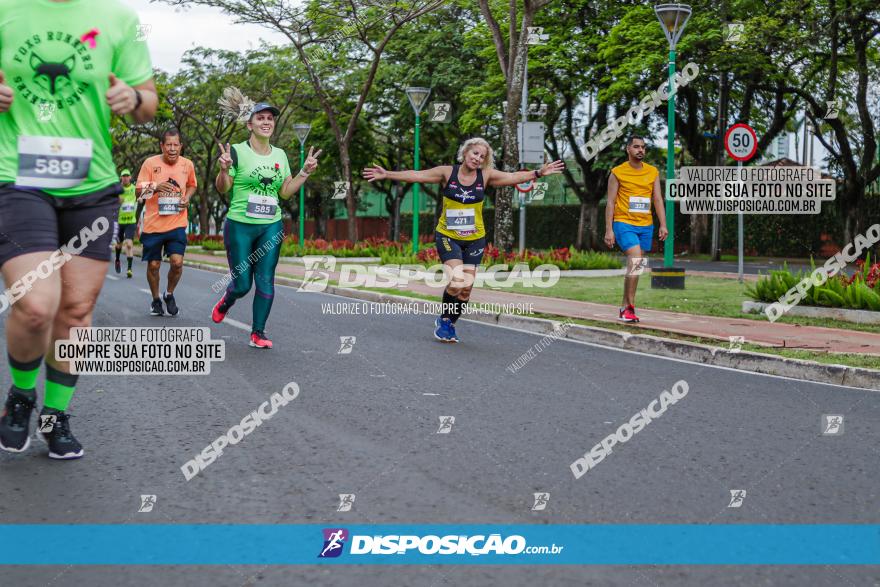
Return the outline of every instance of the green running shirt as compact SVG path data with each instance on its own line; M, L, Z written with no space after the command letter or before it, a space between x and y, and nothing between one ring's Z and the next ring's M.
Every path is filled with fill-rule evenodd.
M135 189L135 185L132 183L128 186L123 188L123 192L120 197L121 201L118 218L119 224L132 224L136 223L136 218L137 198Z
M284 181L291 173L288 157L283 150L273 146L270 154L265 156L255 153L247 141L232 146L234 165L228 171L233 180L228 218L240 222L254 224L267 224L279 221L282 217L279 202L279 193Z
M0 183L15 182L19 165L18 136L91 139L93 156L84 182L72 187L44 189L50 195L62 197L82 195L110 187L119 180L112 158L109 128L111 113L106 101L110 72L132 87L152 79L152 67L146 44L135 11L118 0L69 0L62 2L47 0L0 0L0 68L14 93L13 104L8 112L0 113Z

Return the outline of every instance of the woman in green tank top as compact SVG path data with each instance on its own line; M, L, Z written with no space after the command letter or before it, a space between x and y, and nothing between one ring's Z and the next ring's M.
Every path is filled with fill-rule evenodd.
M281 112L270 104L259 103L252 106L247 123L250 134L248 140L233 146L220 144L219 171L214 185L222 195L231 191L229 210L224 228L224 241L232 280L222 297L213 308L212 319L217 323L221 322L236 300L247 295L253 282L255 289L250 346L258 348L272 348L272 343L265 334L265 325L274 299L274 277L280 254L281 242L284 236L279 198L287 199L297 192L312 171L317 167L320 150L315 153L311 147L302 170L293 178L286 153L269 142L275 128L275 119Z

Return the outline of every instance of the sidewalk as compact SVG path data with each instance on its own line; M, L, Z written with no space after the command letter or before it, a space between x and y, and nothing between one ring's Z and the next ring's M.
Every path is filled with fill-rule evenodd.
M816 351L875 355L880 356L880 333L876 333L778 323L768 321L696 315L639 308L640 323L627 326L634 332L641 330L655 330L722 341L727 346L730 336L743 336L745 342L764 346ZM530 304L533 312L619 324L617 306L541 296L533 296L499 290L474 289L470 300L475 303ZM306 268L300 264L280 262L277 272L280 276L303 277ZM397 288L440 298L442 289L411 282L408 286ZM187 260L226 265L225 256L187 253ZM331 280L339 277L337 272L331 274Z

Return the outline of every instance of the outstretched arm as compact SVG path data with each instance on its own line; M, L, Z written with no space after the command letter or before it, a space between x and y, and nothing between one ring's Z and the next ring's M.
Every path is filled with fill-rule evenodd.
M411 170L397 171L388 171L378 166L363 169L363 177L370 182L377 180L389 179L393 181L400 181L410 183L432 183L436 184L443 183L449 176L452 170L452 166L439 166L431 169L415 171Z
M496 186L510 186L519 184L530 180L537 179L535 170L526 170L510 173L492 169L488 175L486 181L487 185ZM540 168L538 177L560 173L564 167L564 163L560 160L547 164Z

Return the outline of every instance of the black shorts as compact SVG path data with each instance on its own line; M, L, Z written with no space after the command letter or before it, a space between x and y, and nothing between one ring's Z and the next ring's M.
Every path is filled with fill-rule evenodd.
M16 187L12 184L2 184L0 188L0 266L11 259L27 253L55 251L65 244L78 248L87 240L89 241L79 255L84 257L109 262L111 253L110 246L113 236L114 221L118 216L120 185L116 184L94 193L70 197L55 197L37 189ZM85 240L81 233L88 226L92 235ZM104 218L106 222L99 222L98 218ZM99 230L106 225L104 232Z
M158 233L141 233L140 238L142 246L142 261L161 261L164 256L169 256L177 254L184 255L187 245L187 236L185 228L179 227L166 232Z
M121 243L125 240L133 240L137 224L135 222L130 224L118 224L117 242Z
M464 264L476 266L480 264L482 259L486 242L485 237L474 240L466 240L456 239L435 231L435 239L438 255L443 263L451 259L457 259L462 260Z

